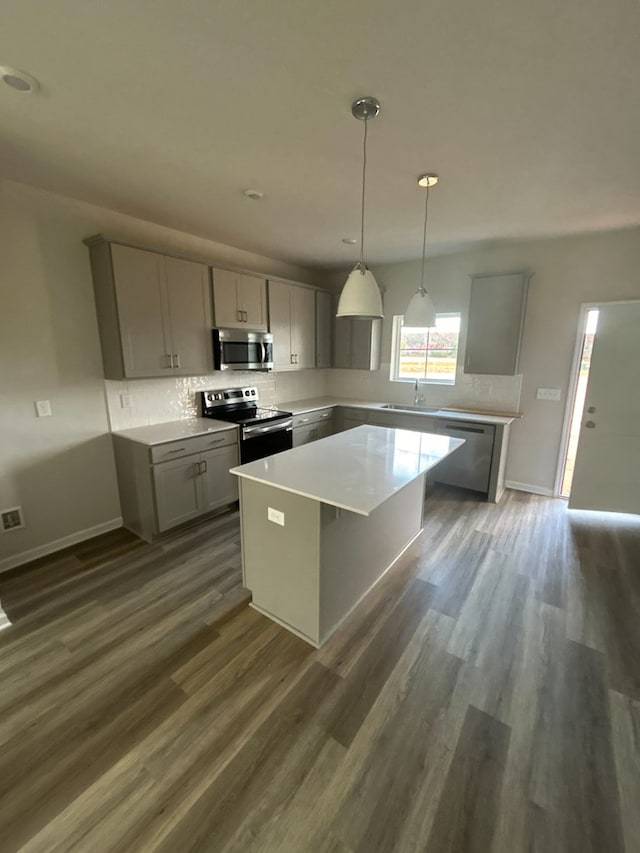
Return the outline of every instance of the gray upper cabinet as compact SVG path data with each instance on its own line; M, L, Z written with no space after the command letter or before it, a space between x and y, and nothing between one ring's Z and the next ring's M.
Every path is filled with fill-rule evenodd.
M316 367L321 368L327 368L331 367L331 339L332 317L332 296L329 292L323 291L316 291Z
M335 318L333 341L333 366L339 368L369 370L378 370L380 366L381 351L382 319L367 319Z
M222 328L239 328L258 331L268 331L267 313L266 280L260 277L212 267L215 326Z
M108 242L99 236L85 241L89 247L105 378L114 379L204 374L212 371L213 363L211 337L211 303L208 270L206 265L134 247Z
M526 305L528 285L531 274L527 271L494 275L484 275L472 276L464 372L469 374L514 375L518 372L520 348Z
M316 314L315 291L311 288L274 281L269 281L269 314L270 328L273 335L274 359L274 370L279 371L313 368L316 364Z

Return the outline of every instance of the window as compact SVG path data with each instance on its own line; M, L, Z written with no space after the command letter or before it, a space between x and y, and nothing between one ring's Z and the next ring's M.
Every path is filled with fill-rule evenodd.
M393 316L393 338L390 379L397 381L414 381L418 379L424 382L431 382L441 384L455 384L460 323L460 314L438 314L436 318L436 326L430 329L406 327L402 325L403 316Z

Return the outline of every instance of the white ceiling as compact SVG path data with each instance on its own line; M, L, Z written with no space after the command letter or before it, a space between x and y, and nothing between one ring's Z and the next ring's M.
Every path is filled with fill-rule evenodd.
M634 0L366 0L108 0L59 0L49 4L3 0L0 63L27 70L42 83L39 94L24 96L0 85L0 174L222 242L308 266L342 265L357 257L357 247L343 245L341 237L358 235L362 125L349 114L353 97L374 94L382 103L381 115L370 125L366 258L372 263L413 258L420 255L424 193L414 183L422 171L439 172L442 184L431 192L429 243L431 253L506 240L568 234L640 224L640 5ZM265 191L262 202L248 201L241 193L247 186Z

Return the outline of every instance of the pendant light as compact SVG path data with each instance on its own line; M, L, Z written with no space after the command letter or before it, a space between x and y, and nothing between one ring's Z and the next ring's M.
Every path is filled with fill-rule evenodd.
M409 327L435 327L436 319L435 307L424 285L424 280L426 245L426 238L428 215L429 189L437 184L439 180L438 175L428 173L420 176L417 182L420 187L426 188L425 208L423 238L421 276L420 286L411 299L403 318L403 325Z
M364 262L364 227L366 172L366 154L368 121L377 116L380 110L380 103L374 97L365 97L355 100L352 104L352 113L355 118L364 122L363 157L361 223L360 248L360 259L349 275L341 293L336 314L337 317L352 317L369 319L383 317L382 302L379 288L373 275Z

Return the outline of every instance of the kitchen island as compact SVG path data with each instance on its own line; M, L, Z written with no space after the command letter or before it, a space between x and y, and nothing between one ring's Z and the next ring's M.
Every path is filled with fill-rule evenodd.
M243 583L252 593L252 606L315 646L323 643L422 531L425 474L465 443L453 437L377 426L361 426L230 470L239 477L242 536Z

